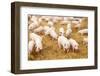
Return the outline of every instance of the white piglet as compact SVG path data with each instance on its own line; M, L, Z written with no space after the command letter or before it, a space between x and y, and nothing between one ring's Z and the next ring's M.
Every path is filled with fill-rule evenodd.
M59 21L55 18L57 17L52 17L52 21L53 23L57 23Z
M42 38L40 39L41 38L37 38L35 41L36 45L36 52L40 52L43 48L42 44Z
M43 26L39 26L38 28L34 29L34 32L37 33L42 32L44 30Z
M69 38L71 36L72 30L73 29L67 29L66 32L66 37Z
M38 18L35 16L31 16L30 20L33 21L31 22L37 21Z
M69 24L67 24L66 36L68 39L70 37L72 32L72 27L70 22Z
M41 37L38 35L34 33L32 33L31 32L30 37L33 41L34 38L35 44L35 48L36 48L35 52L39 52L43 49L42 42L42 37Z
M34 40L30 40L28 45L29 55L31 53L35 45L35 44Z
M79 30L78 33L82 35L87 34L88 34L88 29L81 29L83 30Z
M36 21L35 21L29 25L29 30L32 30L39 26L38 22Z
M60 24L62 25L66 25L71 21L67 21L63 20L63 22L62 20Z
M74 21L73 19L72 24L76 24L75 25L79 23L79 21L75 20Z
M72 28L71 23L68 23L67 25L67 29L71 29Z
M49 26L44 26L44 34L47 35L48 35L50 30Z
M76 52L74 51L79 51L79 45L77 41L71 38L70 37L69 41L71 45L73 51Z
M69 52L70 48L70 43L68 39L62 35L58 37L58 44L59 48L63 47L63 49L65 52Z
M49 27L51 27L55 24L51 21L49 21L48 24Z
M58 36L56 32L55 33L55 29L52 25L52 27L50 26L46 26L45 25L44 30L45 35L50 35L53 39L57 39Z
M53 39L57 39L58 35L57 34L54 30L50 30L50 35Z
M64 20L63 19L63 17L57 16L53 18L56 19L58 21Z

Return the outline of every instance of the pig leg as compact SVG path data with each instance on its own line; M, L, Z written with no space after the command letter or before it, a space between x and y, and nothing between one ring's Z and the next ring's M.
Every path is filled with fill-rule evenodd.
M67 54L69 51L69 49L67 49Z
M58 41L58 46L61 50L61 45Z
M36 51L37 52L39 52L39 48L37 46Z
M74 46L73 48L73 52L75 52Z
M63 46L63 49L66 53L66 50Z
M66 53L70 52L69 51L69 49L66 49Z
M42 46L40 49L39 47L39 52L41 53L43 49Z

